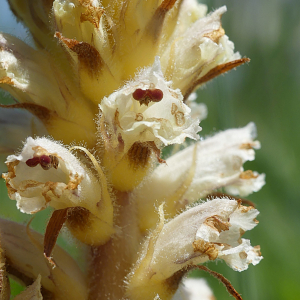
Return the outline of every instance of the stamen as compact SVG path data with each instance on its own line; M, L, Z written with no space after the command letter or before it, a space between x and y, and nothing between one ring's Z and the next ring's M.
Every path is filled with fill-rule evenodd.
M144 90L140 89L136 89L133 93L132 95L135 100L139 101L141 105L144 104L147 106L151 101L154 102L159 102L162 100L163 96L163 92L159 89L148 89Z
M52 164L51 163L51 159L50 157L46 155L43 155L39 157L39 161L41 166L44 170L46 170L50 169Z
M33 157L32 159L28 159L26 162L26 165L30 167L34 167L38 165L40 162L40 158L38 157Z
M36 167L39 163L44 170L48 170L52 167L55 167L53 168L57 169L59 164L59 159L57 156L53 155L40 155L42 156L37 156L27 160L26 162L27 166L32 167Z

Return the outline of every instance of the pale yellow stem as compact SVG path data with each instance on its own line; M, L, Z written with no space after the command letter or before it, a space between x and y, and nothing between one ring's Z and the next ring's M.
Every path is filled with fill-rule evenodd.
M89 300L105 300L124 299L125 291L125 285L124 281L127 275L130 271L134 263L137 259L137 253L139 249L140 241L142 237L139 230L137 220L135 203L130 202L128 193L117 192L116 195L117 212L115 215L116 228L120 229L106 244L96 247L91 247L91 251L89 273L90 292L89 296Z

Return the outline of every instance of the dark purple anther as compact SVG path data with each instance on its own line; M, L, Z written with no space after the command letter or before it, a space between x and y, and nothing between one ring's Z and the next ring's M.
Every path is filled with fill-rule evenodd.
M134 99L139 101L139 100L143 99L146 95L147 94L147 90L137 89L136 89L133 94L132 93Z
M34 157L32 158L27 160L26 163L29 167L34 167L38 165L40 161L40 158L38 157Z
M144 90L140 89L136 89L133 93L132 95L135 100L139 101L141 105L144 104L148 106L148 105L151 101L154 102L158 102L162 100L163 96L163 92L159 89L148 89Z
M52 167L56 169L58 168L59 162L59 158L55 155L42 155L40 156L34 157L30 159L27 160L26 163L29 167L36 167L39 163L44 170L48 170Z
M40 159L40 164L43 169L46 170L50 169L51 165L51 159L50 157L46 155L41 155L39 159Z
M161 101L163 97L163 92L159 89L152 89L154 90L149 90L148 93L151 93L152 97L152 101L157 102Z

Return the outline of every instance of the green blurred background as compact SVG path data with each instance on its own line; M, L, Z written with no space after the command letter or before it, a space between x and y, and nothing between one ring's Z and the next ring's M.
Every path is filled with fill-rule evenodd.
M202 135L204 136L223 129L243 126L252 120L257 124L258 138L261 142L263 148L257 152L256 160L246 164L246 168L265 173L267 183L261 191L248 197L257 204L257 207L261 213L258 218L261 223L253 230L244 236L251 239L252 245L261 245L264 260L257 266L250 266L247 271L240 273L232 271L223 262L207 264L210 268L223 274L242 295L244 300L268 299L277 300L287 299L292 300L300 300L300 235L300 199L298 190L300 181L300 123L299 119L300 109L300 0L227 0L208 0L202 2L207 4L210 10L227 4L228 11L222 18L226 33L235 44L236 49L244 56L251 58L250 64L242 66L226 75L216 79L198 92L199 100L208 106L208 118L201 123L203 128ZM26 31L16 24L12 16L5 11L5 0L0 0L1 7L0 20L0 30L12 33L30 43L30 39ZM6 217L24 222L30 218L17 212L14 201L7 200L5 188L2 181L1 192L0 213ZM201 273L207 278L218 300L232 299L217 280ZM44 230L41 220L47 215L47 211L36 216L33 225L39 232ZM61 239L60 243L72 247L69 242Z

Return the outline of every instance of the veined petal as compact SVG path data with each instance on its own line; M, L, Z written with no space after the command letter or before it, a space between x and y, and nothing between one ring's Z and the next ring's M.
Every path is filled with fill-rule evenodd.
M76 227L79 232L83 226L84 236L78 238L87 243L102 243L108 240L114 232L113 225L113 211L111 199L107 189L107 185L104 176L98 180L71 152L60 144L45 138L41 138L33 139L29 137L26 142L22 151L19 155L12 155L7 158L8 173L3 175L7 185L10 199L17 201L17 205L20 210L25 213L32 214L44 209L48 206L58 209L63 209L71 207L80 207L86 209L92 216L87 215L86 223ZM78 220L79 224L84 221ZM83 219L82 212L79 213ZM71 225L70 230L73 229Z
M60 300L71 299L78 300L87 299L87 295L88 291L87 284L85 277L75 261L61 248L56 245L53 256L56 265L55 269L43 255L43 236L36 232L29 230L23 225L6 220L0 219L0 226L1 242L10 266L10 272L16 276L21 275L21 280L27 279L28 282L37 278L40 273L41 277L41 285L48 291L54 294L56 299Z
M249 171L244 171L243 166L244 162L253 160L255 153L253 148L258 149L260 146L259 142L253 140L256 134L255 124L250 123L243 128L227 130L207 139L201 141L179 152L166 160L166 164L158 166L147 180L147 184L141 185L135 192L137 201L139 201L139 210L142 229L152 228L157 221L157 216L152 212L154 206L165 202L165 209L169 216L173 216L181 209L197 200L206 196L216 189L224 187L228 187L228 191L233 191L235 195L239 192L242 197L260 189L264 184L264 174L259 175L255 172Z
M247 269L249 263L257 264L262 258L259 251L259 247L252 247L248 240L240 239L241 235L248 229L253 228L257 222L253 218L259 213L251 207L245 207L241 205L235 200L224 199L211 200L189 209L177 216L172 220L165 224L164 223L162 211L160 214L160 222L155 230L151 233L138 262L129 277L128 284L128 293L133 299L137 299L136 297L137 293L143 293L143 299L153 299L153 295L160 294L163 285L166 291L168 284L174 283L172 280L173 276L183 276L192 266L220 258L224 259L229 266L235 270L241 271ZM166 297L167 292L164 293L162 299L168 299L171 297Z
M219 251L219 257L223 259L230 267L236 271L245 271L250 263L254 265L258 264L262 258L261 256L259 247L252 247L249 240L244 239L240 239L242 233L252 229L257 225L256 216L260 213L252 207L245 207L241 206L233 212L230 216L229 226L228 230L222 231L218 231L218 225L214 229L211 222L205 222L197 229L196 237L208 242L212 242L222 244L224 244L224 248Z
M99 106L102 112L102 115L106 122L110 124L112 128L117 127L114 137L116 141L120 133L125 145L124 151L127 152L134 142L138 140L140 142L154 141L159 146L161 143L167 145L177 143L182 143L186 137L198 139L197 133L200 129L198 119L192 120L190 116L190 110L182 101L182 96L179 90L175 90L170 87L171 83L165 81L160 66L159 58L157 57L153 66L142 71L137 75L135 80L129 83L119 90L107 98L105 97ZM159 92L159 98L153 93ZM139 91L141 95L134 95Z
M260 262L263 257L261 255L260 248L259 246L253 247L251 245L249 240L245 239L241 239L241 244L237 247L226 250L223 250L219 252L219 257L223 259L233 270L238 271L240 272L248 269L248 266L251 262L251 264L256 265Z
M227 186L225 186L225 191L230 194L235 195L246 196L254 192L256 192L260 190L265 184L265 174L260 174L254 171L254 172L250 171L246 171L242 173L241 173L238 180L234 183Z

